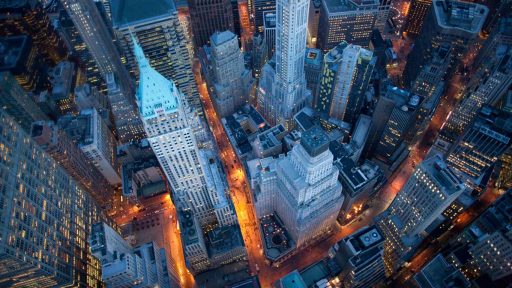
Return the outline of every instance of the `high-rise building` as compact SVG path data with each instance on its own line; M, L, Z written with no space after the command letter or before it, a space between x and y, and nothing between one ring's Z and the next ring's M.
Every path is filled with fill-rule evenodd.
M450 147L464 131L477 114L479 109L486 103L492 105L496 103L507 93L508 89L512 83L512 42L510 46L498 45L495 50L494 57L488 57L486 61L476 73L474 80L469 82L475 82L475 87L469 90L466 96L455 108L443 127L436 142L436 146L446 151L450 149Z
M0 109L0 149L2 156L0 163L0 186L3 192L0 197L1 224L0 255L0 287L28 287L32 286L45 287L65 286L84 287L103 287L100 279L101 271L99 262L92 257L87 240L93 223L107 220L100 208L86 190L71 177L66 172L56 161L39 147L14 119L8 116L3 109Z
M381 282L385 277L385 273L383 257L383 249L384 237L376 225L362 228L346 237L335 244L333 248L335 261L340 266L341 270L339 277L343 288L357 288L370 287Z
M244 105L248 103L252 84L251 72L245 68L244 61L244 57L238 45L238 37L229 30L222 32L217 32L211 36L211 60L214 96L213 101L218 117L222 118L232 114Z
M264 39L266 43L267 51L267 57L271 59L274 54L275 50L276 38L276 22L277 18L275 10L271 12L267 12L263 14L263 31Z
M380 4L379 0L366 1L362 2L349 0L326 0L322 2L322 8L320 13L320 17L318 33L318 42L317 47L326 52L337 46L340 42L344 41L350 44L358 45L364 48L368 48L372 31L375 27L376 20L379 15L379 10Z
M309 0L300 0L297 2L291 2L288 0L277 0L277 7L276 35L275 58L275 77L270 87L260 85L258 93L263 96L264 102L260 110L264 116L272 125L281 124L288 130L293 126L293 116L306 105L306 101L309 96L309 92L306 88L306 83L304 71L304 62L306 45L307 23L307 17L309 10Z
M333 156L329 149L329 138L321 128L315 126L302 134L300 145L296 145L287 156L276 159L272 169L264 173L260 188L260 192L257 196L256 204L259 217L276 213L283 222L286 229L290 234L297 248L309 244L316 239L323 237L329 233L336 221L336 217L343 202L342 188L338 180L339 171L333 164Z
M457 141L452 147L447 155L447 162L454 168L475 180L484 175L502 156L511 144L512 130L512 114L489 106L485 105L480 110L471 124L464 131Z
M155 0L150 3L136 0L112 0L113 26L121 47L131 74L137 79L139 75L136 59L132 49L131 34L135 35L143 49L148 52L148 59L152 67L168 79L172 79L185 96L190 106L196 109L201 107L200 100L192 69L192 63L187 46L188 39L178 17L178 12L172 0ZM160 7L157 9L147 9L147 7Z
M264 21L265 14L269 13L276 14L276 0L254 0L254 8L255 12L254 19L255 28L256 32L262 33L264 30L264 25L265 19Z
M414 275L414 280L416 284L419 288L425 288L444 287L447 285L452 285L456 287L465 288L471 287L469 282L464 276L452 263L448 263L445 258L442 254L438 254L422 268L419 272Z
M40 120L48 120L48 118L31 98L27 94L18 83L14 77L8 72L0 72L0 90L0 105L3 111L7 112L25 131L29 132L32 122Z
M120 170L116 157L116 141L113 135L98 113L95 109L81 110L78 116L68 115L59 118L58 123L59 127L68 134L84 153L87 158L101 173L109 182L113 186L121 183Z
M128 73L121 61L120 55L113 41L113 36L105 23L103 18L98 9L92 0L64 0L62 3L87 47L101 74L106 80L109 92L108 95L111 102L112 112L117 130L117 136L122 143L140 139L143 134L140 119L136 117L136 112L133 85Z
M318 94L318 90L320 79L322 75L323 61L324 55L320 49L312 48L307 48L306 51L304 67L307 87L311 92L312 96L313 96L312 103L316 103L316 101Z
M109 209L113 199L114 193L112 186L102 174L79 148L67 134L51 121L38 121L33 123L30 134L33 140L60 165L66 170L67 174L83 187L97 202L103 209Z
M166 176L172 187L174 198L181 209L191 209L202 224L209 222L213 211L213 206L205 173L205 159L198 147L187 113L186 103L181 93L172 81L165 78L149 65L149 61L145 56L141 46L133 39L135 55L139 64L139 86L137 94L137 99L140 113L149 142Z
M352 45L342 42L330 51L324 56L324 60L317 101L314 106L319 112L352 124L354 124L358 117L365 101L365 93L375 65L375 60L371 51L362 48L356 45Z
M168 263L164 248L159 248L154 241L132 248L117 232L104 222L97 222L92 225L91 234L88 240L91 248L92 255L100 261L102 273L102 281L109 287L157 287L167 288L178 287L178 279L175 270L168 270L169 264L172 265L175 263Z
M210 37L216 32L229 30L234 32L234 27L233 12L231 8L231 0L215 0L211 1L199 0L188 0L189 11L190 15L193 37L195 48L198 49L204 45L209 44Z
M423 25L426 20L428 14L429 14L432 3L432 0L413 0L411 2L406 21L405 31L408 35L415 36L419 35L422 29Z
M468 2L463 2L455 0L433 0L432 7L425 21L419 37L415 41L412 51L408 55L407 62L403 73L405 79L415 79L422 69L429 61L433 55L433 51L442 44L452 47L452 62L448 71L453 71L458 65L466 52L470 46L476 43L477 39L488 13L488 8L480 4Z
M0 62L0 71L5 71L9 72L15 77L19 84L27 92L37 92L48 89L48 83L44 68L44 59L33 43L31 37L27 35L19 35L15 36L5 37L0 38L0 58L2 59Z
M388 208L374 219L385 236L384 257L386 268L386 274L389 275L409 258L424 237L426 231L449 205L464 191L464 185L440 157L436 155L423 161L414 171Z
M367 151L370 155L374 155L377 159L389 166L392 171L404 158L408 152L407 146L404 141L406 137L414 126L421 102L422 98L407 91L395 87L389 86L386 94L381 97L377 103L372 118L372 128L370 132Z
M308 24L308 35L307 39L308 47L312 48L316 48L317 47L318 35L320 16L322 4L322 0L311 0L309 11Z
M66 57L66 48L64 43L54 28L42 2L25 0L15 0L11 1L5 1L0 4L0 17L1 21L0 30L0 36L12 36L24 34L31 37L34 45L37 49L37 52L41 54L48 64L55 64Z

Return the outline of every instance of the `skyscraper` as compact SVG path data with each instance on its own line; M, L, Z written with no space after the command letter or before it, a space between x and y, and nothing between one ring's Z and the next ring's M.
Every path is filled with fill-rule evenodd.
M464 132L450 150L447 156L447 162L454 168L460 171L471 178L476 179L484 175L501 157L511 144L512 130L512 114L489 106L485 105L480 110L471 124L466 128Z
M83 187L89 194L103 209L109 209L114 197L113 188L109 182L86 156L66 133L51 121L38 121L33 123L30 133L33 140L61 166L66 170L67 174Z
M64 169L45 152L31 138L5 111L0 109L0 149L2 156L0 163L0 186L5 193L0 194L1 225L0 254L0 287L18 287L37 286L41 287L62 286L101 287L99 262L92 258L87 240L93 223L107 220L100 208L84 188L69 176Z
M217 32L211 36L211 60L214 95L213 102L219 118L225 117L232 114L242 106L248 103L249 99L250 90L252 83L251 72L244 67L244 57L238 45L238 36L229 31Z
M216 32L229 30L234 32L234 28L233 11L231 7L231 0L188 0L191 23L195 48L198 49L209 42L211 36Z
M147 56L151 66L167 79L172 79L180 90L184 94L189 105L197 110L201 107L199 95L193 73L191 60L187 46L189 41L178 18L178 12L173 1L169 0L154 0L150 2L134 0L112 0L112 6L113 26L121 47L131 74L137 79L138 74L136 58L132 50L131 35L135 35L143 49L149 52ZM147 9L147 7L158 7L158 9Z
M139 67L139 85L137 93L137 101L140 113L149 142L172 188L174 196L178 206L183 209L191 209L202 224L209 222L213 216L212 212L213 206L209 193L204 168L205 163L202 154L198 148L187 113L188 109L181 93L172 81L165 78L150 66L149 61L145 56L141 46L133 39L134 51Z
M429 227L441 214L464 190L464 185L454 173L439 156L434 156L423 161L409 178L388 208L374 219L385 236L384 253L384 258L386 266L386 272L388 276L409 258L424 237L426 229L436 227Z
M379 0L374 0L361 2L349 0L327 0L322 2L322 7L320 15L318 34L318 48L326 52L338 45L340 42L345 41L350 44L358 45L367 49L370 43L371 33L374 28L379 12L380 3Z
M433 55L432 53L439 45L444 44L452 47L452 62L448 71L454 71L470 46L476 43L477 39L488 13L488 8L481 4L451 0L433 0L432 5L424 24L419 37L415 40L412 51L408 55L407 62L404 71L404 75L406 79L415 79L421 70L428 62Z
M431 6L432 4L432 0L412 0L410 6L409 11L407 17L405 31L408 35L415 36L419 35L422 28L425 20L430 11Z
M141 138L142 130L140 119L136 117L133 85L128 73L123 65L118 51L113 42L113 38L102 17L96 6L92 0L63 0L62 3L79 32L82 39L87 46L89 51L96 63L100 72L107 82L107 87L109 91L108 95L111 102L112 112L120 141L124 143Z
M314 104L317 111L338 119L354 124L358 117L365 100L365 93L374 68L375 62L372 52L356 45L352 45L342 42L327 53L324 57L323 70L319 85L319 92L318 101Z
M255 13L254 18L255 30L260 33L262 33L264 28L264 21L265 14L270 13L274 14L275 16L276 10L276 0L254 0L254 7Z
M7 112L25 131L29 132L32 122L40 120L47 120L49 119L36 104L27 94L18 83L14 77L8 72L0 72L0 90L0 105L3 111Z
M263 31L264 39L266 43L267 51L267 57L270 58L274 55L275 48L276 42L276 12L274 11L272 12L267 12L263 14Z
M268 171L262 177L266 178L260 186L260 193L257 197L257 204L258 217L276 213L283 223L298 248L309 244L316 239L323 237L331 231L343 201L342 189L338 179L339 170L333 165L333 156L329 149L329 138L321 128L315 126L302 134L300 145L296 145L288 155L274 160L273 169Z

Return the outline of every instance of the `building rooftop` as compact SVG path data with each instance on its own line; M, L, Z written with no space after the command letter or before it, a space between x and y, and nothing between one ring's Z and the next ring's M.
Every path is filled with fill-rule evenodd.
M460 271L446 261L442 254L438 254L433 260L426 264L424 268L414 276L414 279L420 288L432 288L455 287L470 287L470 283L463 275Z
M214 229L207 234L208 238L207 247L209 258L212 258L214 255L221 254L231 251L235 248L244 246L241 234L238 225L234 225L230 226L219 227Z
M363 10L364 8L369 9L367 8L372 8L377 9L379 4L379 0L357 0L353 1L349 0L325 0L321 2L323 2L324 6L328 13L333 14L342 14L346 12L350 12L359 10L359 9ZM371 7L363 7L365 6L369 6Z
M313 157L317 156L327 150L328 150L329 146L330 140L327 134L318 126L315 126L302 133L301 140L301 144L308 153L309 155Z
M467 2L447 0L435 0L433 3L434 11L439 25L448 29L456 29L475 34L479 33L486 19L489 10L486 6L479 4Z
M211 37L211 41L213 45L217 46L229 41L237 37L234 33L229 30L225 30L227 31L219 32L215 32Z
M279 285L278 287L287 288L307 288L306 284L297 270L294 270L279 280L278 279Z
M271 12L266 12L263 19L264 21L264 25L265 29L269 29L276 28L276 14Z
M23 35L4 37L0 38L0 71L4 71L8 70L15 69L20 66L24 66L19 63L25 60L28 56L31 46L31 41L29 36Z
M313 67L321 67L322 65L323 58L323 54L321 50L320 49L312 48L306 48L306 50L305 65Z
M420 163L422 170L426 171L441 188L442 192L448 195L451 195L463 189L464 186L463 183L454 173L441 158L438 154L425 160Z
M192 212L187 210L188 211L179 211L179 219L182 237L184 245L188 245L196 243L200 241L199 234L203 231L198 231L198 227L195 219Z
M138 24L152 21L172 15L176 10L173 0L146 0L142 1L138 0L110 0L113 27L120 28L137 25Z

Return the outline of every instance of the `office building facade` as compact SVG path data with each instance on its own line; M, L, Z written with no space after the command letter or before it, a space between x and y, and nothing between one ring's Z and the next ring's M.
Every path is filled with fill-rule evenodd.
M210 37L216 32L229 30L235 33L234 26L233 12L230 0L216 0L212 1L198 0L188 0L188 2L193 38L196 49L198 49L204 45L209 44Z

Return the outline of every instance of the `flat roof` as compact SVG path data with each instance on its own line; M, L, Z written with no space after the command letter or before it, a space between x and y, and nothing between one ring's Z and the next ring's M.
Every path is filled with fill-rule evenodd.
M170 16L176 9L173 0L110 0L112 18L113 26L116 28L120 28L124 26L130 26L167 16Z
M279 280L281 287L286 288L307 288L306 284L297 270L294 270Z
M436 0L433 4L435 14L439 25L445 28L449 28L456 29L471 33L476 35L481 29L486 19L489 9L485 6L480 4L468 2L456 1Z

